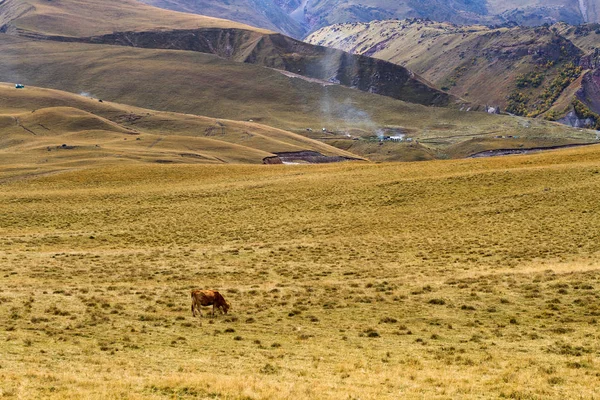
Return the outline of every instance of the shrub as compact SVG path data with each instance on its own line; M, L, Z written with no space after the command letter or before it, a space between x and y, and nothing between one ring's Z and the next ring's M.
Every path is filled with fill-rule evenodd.
M430 304L437 305L443 305L445 304L445 300L443 299L433 298L435 299L431 299L427 302Z
M260 369L260 373L265 374L277 374L279 370L280 369L276 366L269 363L268 363L261 367Z
M369 328L359 335L360 336L366 336L370 338L375 338L380 337L380 334L375 330L371 328Z

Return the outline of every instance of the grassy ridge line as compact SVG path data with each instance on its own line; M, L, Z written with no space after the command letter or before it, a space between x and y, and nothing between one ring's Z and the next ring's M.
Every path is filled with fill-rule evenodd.
M0 272L4 280L0 301L0 341L4 355L0 380L3 395L63 399L69 397L187 398L202 397L243 398L483 398L488 397L559 398L597 395L600 347L595 340L600 303L598 187L600 183L600 150L591 147L499 159L441 161L410 164L279 166L113 165L0 184ZM228 318L193 320L189 312L190 287L218 287L234 305Z

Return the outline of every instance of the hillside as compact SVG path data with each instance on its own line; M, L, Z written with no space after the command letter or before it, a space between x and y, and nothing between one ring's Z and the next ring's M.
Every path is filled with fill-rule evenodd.
M282 1L274 0L230 0L225 2L216 0L144 0L143 2L150 5L166 9L215 17L242 22L249 25L260 27L275 31L294 37L299 38L303 37L306 32L306 28L303 23L293 18L293 10L283 4L279 5ZM299 2L294 9L300 6Z
M592 78L598 65L591 57L592 47L600 38L600 30L595 30L594 25L571 27L564 24L533 28L518 27L510 28L491 28L480 26L468 26L464 27L421 20L377 21L366 24L344 24L322 29L306 39L312 43L334 47L391 61L403 65L421 75L444 90L479 104L483 104L515 114L563 121L574 125L595 127L598 118L591 122L588 113L599 113L596 84ZM588 111L575 107L579 100ZM571 112L569 120L561 119Z
M600 131L585 128L600 122L600 50L596 49L600 25L573 26L562 24L536 28L458 26L415 19L334 26L316 40L352 44L351 52L301 42L279 33L230 21L163 10L129 0L0 0L0 347L0 399L97 400L217 400L594 399L600 396L600 201ZM492 20L490 6L539 5L535 0L451 0L446 2L370 0L362 5L330 0L221 0L219 6L253 21L251 13L273 5L301 26L311 7L348 6L348 15L370 16L370 7L397 7L402 13L436 4L440 14L464 10L460 18ZM198 317L190 311L191 290L214 289L229 303L223 310L202 306ZM199 0L151 0L192 10ZM479 111L478 100L488 97L504 111ZM545 5L559 11L566 0L548 0ZM399 64L422 68L428 79Z
M260 33L266 33L270 31L254 28L250 26L227 20L185 13L162 10L134 0L109 0L100 2L92 0L65 0L57 1L35 0L5 0L0 3L0 31L9 33L55 35L76 37L98 35L127 30L141 30L172 29L176 27L183 29L213 28L250 30Z
M458 24L484 24L488 25L509 24L536 26L561 21L573 24L579 24L589 22L600 22L600 2L596 0L478 0L474 1L454 0L408 0L394 1L368 0L359 2L352 0L302 0L254 0L248 1L232 0L225 3L217 0L144 0L146 3L169 9L191 12L239 21L289 34L295 37L301 37L303 32L309 33L332 24L392 19L425 18L440 22L448 22Z
M99 164L116 163L122 165L130 163L198 163L217 164L230 163L261 164L268 158L276 158L278 153L294 153L310 151L323 155L321 162L357 159L353 155L319 142L285 131L254 123L210 118L186 114L169 113L133 107L54 90L30 87L15 89L13 85L0 84L0 156L2 166L29 171L52 168L57 169L95 166Z
M230 27L227 21L207 20L225 26L174 30L165 27L100 34L108 28L102 24L88 28L91 36L69 36L58 21L67 18L75 11L86 13L85 4L74 0L53 3L54 10L43 31L23 30L23 19L33 15L46 22L43 6L12 19L6 33L0 35L3 44L0 71L5 80L77 93L90 93L97 98L152 110L176 112L229 120L252 121L321 141L337 148L374 161L399 160L403 161L465 157L488 150L521 149L558 146L595 142L594 132L567 129L557 124L465 111L473 108L454 96L433 88L425 81L404 68L392 63L300 42L279 34L265 33L258 30ZM168 18L181 15L153 8L156 20L145 22L158 27L163 11ZM92 15L102 22L107 14L93 8ZM429 108L408 102L449 107ZM5 16L15 9L4 8Z
M147 49L105 45L29 40L7 36L4 41L0 74L16 82L79 93L86 92L97 98L149 109L207 116L212 118L253 121L320 140L352 153L379 161L463 157L486 149L549 146L595 141L595 133L570 129L555 123L441 108L426 107L318 81L310 81L294 75L288 76L276 70L224 60L216 56L197 52ZM404 135L413 142L379 142L379 136Z
M43 0L29 0L13 0L0 8L0 17L9 20L1 30L13 35L41 40L85 42L151 48L186 50L214 54L234 61L258 64L265 67L275 68L316 79L327 80L358 89L420 104L445 106L460 103L459 99L431 87L426 81L395 64L311 45L284 36L222 20L162 10L131 0L122 3L115 0L105 1L100 7L97 3L78 0L65 0L49 5ZM14 17L24 3L32 6ZM77 15L90 15L90 20L78 21Z

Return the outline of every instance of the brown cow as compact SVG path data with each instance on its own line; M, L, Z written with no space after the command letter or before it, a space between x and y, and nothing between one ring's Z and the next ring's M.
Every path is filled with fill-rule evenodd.
M191 295L192 303L191 307L193 316L195 317L196 309L201 317L201 306L213 306L212 315L214 316L215 308L220 308L224 314L227 314L230 306L219 292L214 290L192 290Z

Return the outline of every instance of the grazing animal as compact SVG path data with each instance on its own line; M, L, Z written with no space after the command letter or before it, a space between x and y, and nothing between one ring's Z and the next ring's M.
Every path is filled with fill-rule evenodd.
M215 309L220 308L224 314L227 314L230 306L219 292L214 290L192 290L191 294L192 302L191 308L193 316L195 317L196 309L201 317L201 306L213 306L212 313L214 317Z

